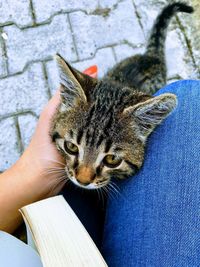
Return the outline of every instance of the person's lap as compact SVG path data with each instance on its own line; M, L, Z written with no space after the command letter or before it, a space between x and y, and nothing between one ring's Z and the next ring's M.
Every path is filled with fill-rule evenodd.
M146 158L143 168L136 176L124 181L117 183L120 188L121 196L115 199L108 200L108 204L104 231L104 235L102 249L103 254L109 266L121 266L119 267L138 266L200 266L200 243L199 239L200 235L199 201L200 185L200 162L199 158L200 142L200 81L181 81L170 85L160 90L158 94L166 92L171 92L176 94L178 98L178 106L174 113L169 116L163 124L159 126L151 136L148 143Z

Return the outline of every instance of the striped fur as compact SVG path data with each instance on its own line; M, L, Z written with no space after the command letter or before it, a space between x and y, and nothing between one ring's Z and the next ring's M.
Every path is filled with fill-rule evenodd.
M190 13L192 8L184 4L178 3L166 6L155 22L147 48L146 54L130 58L122 62L107 74L104 79L98 80L81 73L68 64L61 56L57 55L56 59L58 63L60 75L61 91L62 100L53 119L51 133L52 141L55 142L58 149L66 159L66 171L68 176L72 182L81 187L88 189L96 189L107 185L112 177L123 179L133 174L140 169L143 163L146 139L154 129L158 125L165 119L176 106L176 96L172 94L164 94L153 98L151 94L165 84L165 66L163 56L164 43L166 34L166 28L172 16L179 11ZM73 144L78 152L71 154L70 151L66 151L66 142ZM107 157L112 162L107 162ZM155 51L160 52L155 54Z

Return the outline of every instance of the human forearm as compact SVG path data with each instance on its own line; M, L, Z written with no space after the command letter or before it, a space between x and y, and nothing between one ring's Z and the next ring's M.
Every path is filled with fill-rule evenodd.
M64 169L62 172L61 168L64 164L62 162L63 160L50 140L49 132L51 119L59 102L59 90L57 93L51 100L45 108L40 117L37 127L33 136L31 142L19 160L9 169L0 175L0 229L11 233L18 227L22 219L18 210L23 206L47 197L57 194L64 183L59 183L59 177L63 175ZM60 170L60 173L57 171Z
M48 191L47 181L40 178L38 173L38 177L32 177L25 167L22 162L19 161L9 169L0 175L0 229L11 233L18 227L22 219L20 214L18 210L23 206L41 199L47 195Z

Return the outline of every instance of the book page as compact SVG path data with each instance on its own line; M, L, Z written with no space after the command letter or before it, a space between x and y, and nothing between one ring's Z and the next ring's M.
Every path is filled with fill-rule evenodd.
M56 196L26 206L21 209L21 211L28 225L37 249L41 257L44 267L70 267L72 266L77 267L81 266L90 267L100 267L107 266L99 251L84 227L69 205L62 196Z

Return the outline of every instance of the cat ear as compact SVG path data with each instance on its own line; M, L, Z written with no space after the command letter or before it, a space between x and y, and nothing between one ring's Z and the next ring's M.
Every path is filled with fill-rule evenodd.
M71 108L80 104L81 103L86 103L88 99L87 100L88 92L90 87L94 87L96 79L90 77L82 73L70 66L70 64L65 61L58 53L55 57L58 66L61 88L62 107L62 111L65 111Z
M177 99L175 95L170 93L166 93L159 96L154 97L143 102L137 104L124 110L124 113L131 116L132 117L134 122L134 127L138 128L138 133L141 140L145 142L146 139L156 126L160 124L170 113L176 106L177 104Z

